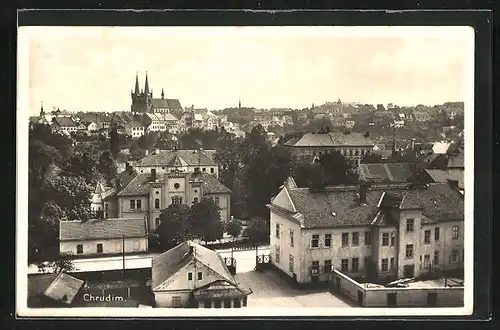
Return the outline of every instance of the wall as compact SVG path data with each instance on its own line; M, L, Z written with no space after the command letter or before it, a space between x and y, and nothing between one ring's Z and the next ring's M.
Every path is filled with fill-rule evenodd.
M442 222L434 224L425 224L422 228L421 247L420 254L423 260L426 254L430 256L432 268L443 270L450 270L464 267L463 266L463 260L464 238L463 232L464 226L464 221L455 221L451 222ZM431 240L430 244L424 244L424 230L431 230ZM452 239L453 226L459 226L460 232L458 239ZM457 262L451 262L450 257L454 248L458 251L458 258ZM433 261L435 251L439 251L439 259L437 265ZM435 229L436 227L440 228L439 240L435 241ZM421 272L425 272L431 270L423 267L422 268Z
M148 196L120 196L118 199L118 218L137 218L141 217L148 216L149 207L149 203ZM141 210L134 210L130 209L130 200L135 200L137 204L137 200L141 200Z
M114 254L122 252L122 238L118 238L114 239L93 240L77 241L64 241L60 242L60 253L66 252L70 252L76 255L93 255L97 254L97 244L103 244L103 252L99 254ZM148 246L147 242L147 238L125 238L125 253L143 251L147 251ZM78 243L83 245L83 254L77 254L77 247ZM139 245L137 247L137 241Z
M157 292L154 293L155 307L168 308L173 307L172 303L173 297L180 297L180 301L181 307L187 307L190 303L190 290L178 290L180 291Z
M398 215L396 211L394 215L397 220L399 217L399 250L400 252L398 258L398 278L405 278L404 272L405 266L409 266L414 265L414 277L418 277L420 274L420 248L421 236L423 233L421 230L421 222L422 216L420 210L412 210L408 211L401 211ZM406 245L410 244L413 244L413 254L412 258L406 258ZM413 231L407 232L407 219L414 219Z
M235 308L235 301L239 300L240 302L240 308L242 308L247 307L243 305L244 298L230 298L231 306L230 308ZM198 303L198 308L205 308L205 305L204 300L200 300ZM210 308L215 308L215 299L210 299ZM225 308L224 306L224 302L225 301L221 300L221 307L219 308Z
M230 210L230 194L206 194L206 195L202 197L208 198L212 198L219 197L219 205L221 217L222 222L227 222L230 218L231 215Z
M199 168L201 172L202 171L213 175L218 178L219 174L219 170L217 165L212 166L196 165L192 165L188 166L178 167L154 166L135 166L135 169L140 173L151 173L151 169L156 169L156 173L159 174L169 173L173 170L177 170L183 172L194 172L195 168ZM213 174L212 172L213 169Z

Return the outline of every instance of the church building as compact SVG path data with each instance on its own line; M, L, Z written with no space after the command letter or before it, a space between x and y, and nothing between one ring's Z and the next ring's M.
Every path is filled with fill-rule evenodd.
M153 98L153 90L149 88L148 77L146 71L145 85L144 89L139 90L139 85L138 76L136 73L136 78L134 91L131 91L131 98L132 102L131 107L131 111L137 113L182 113L183 110L179 100L177 99L170 99L166 98L163 88L161 94L161 98Z

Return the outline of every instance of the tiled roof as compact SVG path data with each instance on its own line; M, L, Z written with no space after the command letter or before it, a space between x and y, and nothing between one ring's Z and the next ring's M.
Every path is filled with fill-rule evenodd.
M236 298L249 295L253 292L248 289L243 289L239 288L236 284L229 282L225 280L217 280L201 287L197 288L192 292L195 299L199 299L208 298L212 299L217 298L221 299L226 298Z
M358 187L331 187L322 192L311 193L307 188L288 189L289 194L298 212L304 215L304 227L309 228L366 225L372 223L379 210L377 206L383 193L387 192L385 202L388 202L389 198L393 198L393 204L401 200L399 208L422 208L422 214L435 221L463 219L463 197L448 184L434 183L425 187L417 188L408 184L398 185L372 185L366 195L366 205L359 204L357 195Z
M463 168L464 166L464 154L462 153L457 154L459 155L453 155L449 157L447 167L450 168Z
M195 178L200 180L204 183L203 190L205 194L226 193L230 193L231 191L221 183L213 175L203 172L195 173L194 171L185 173L187 180L191 180ZM141 173L134 177L125 188L124 188L116 195L121 196L141 196L149 194L149 189L150 173Z
M53 122L57 124L61 127L72 127L77 126L77 123L70 117L55 117L53 120Z
M359 167L360 180L374 180L382 182L399 182L397 183L407 182L412 176L411 165L406 163L377 163L373 164L360 164Z
M129 171L126 170L122 172L118 174L117 174L113 180L113 182L117 189L120 190L127 186L138 174L137 171L133 170Z
M152 98L152 104L153 108L158 108L177 109L181 109L182 107L179 100L177 99L158 99L154 98L153 100Z
M60 241L77 240L87 240L104 239L121 238L125 235L125 238L137 238L146 236L145 220L141 218L134 219L129 218L125 219L114 219L81 221L60 221Z
M189 164L177 155L175 155L166 165L166 166L171 167L181 167L188 166Z
M159 285L167 280L184 266L193 260L195 260L203 264L217 273L232 283L236 283L232 275L231 275L224 262L217 252L204 247L191 241L186 241L167 251L157 256L152 259L152 282L151 287L153 290Z
M178 120L175 116L170 113L146 113L145 115L149 117L151 120L156 121L176 121Z
M438 169L425 169L425 171L430 177L434 182L445 183L449 182L449 180L454 181L458 181L458 189L464 189L464 170L458 169L450 169L446 170Z
M38 274L28 275L28 296L38 296L42 295L49 286L55 279L57 276L57 274Z
M60 273L56 278L49 286L44 293L44 295L50 298L61 302L68 305L72 303L75 297L83 285L84 281L76 278L64 273Z
M288 146L301 147L316 147L347 146L366 146L372 147L374 144L371 138L366 136L362 133L351 133L347 134L341 133L330 133L320 134L306 133L299 140L292 144L289 144L290 141L284 144Z
M151 166L166 166L176 155L182 159L188 164L192 166L198 165L203 166L216 166L216 164L211 157L209 157L206 153L202 151L192 150L159 150L157 155L154 151L137 162L135 166L141 167L142 166L148 167Z

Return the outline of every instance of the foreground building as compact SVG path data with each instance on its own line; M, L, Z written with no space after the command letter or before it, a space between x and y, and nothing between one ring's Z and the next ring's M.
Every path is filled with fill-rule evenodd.
M147 221L143 218L128 218L126 219L111 219L99 220L77 221L60 221L59 240L59 247L60 253L71 253L75 255L97 255L139 252L147 251L148 247L148 236Z
M247 297L252 291L248 289L240 288L228 269L224 261L216 251L208 249L191 241L186 241L152 259L152 272L151 289L154 295L155 307L180 308L192 307L205 308L239 308L247 306Z
M366 154L372 153L375 145L368 133L331 133L305 133L302 137L289 140L285 143L285 147L296 157L319 157L334 151L338 151L355 165L359 164L362 157Z
M84 283L84 281L62 272L57 274L40 274L28 275L28 298L27 305L30 308L45 307L74 307L76 301L81 300L82 290Z
M270 210L270 243L272 264L299 283L328 282L333 269L337 269L351 277L386 280L418 277L425 273L457 269L463 269L464 227L464 207L463 196L449 184L434 183L417 185L413 184L401 184L362 186L344 186L330 187L318 192L312 192L307 188L298 188L290 177L281 190L268 206Z

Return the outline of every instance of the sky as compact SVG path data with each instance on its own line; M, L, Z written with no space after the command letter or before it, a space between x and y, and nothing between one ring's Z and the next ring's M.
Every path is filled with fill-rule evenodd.
M426 105L441 104L448 101L463 101L471 83L473 54L473 30L466 27L192 27L20 27L18 42L25 42L27 54L19 54L28 60L19 62L18 73L28 74L27 92L30 115L38 114L42 101L46 111L54 107L74 111L129 111L131 101L130 93L134 86L136 72L142 89L147 71L154 98L160 98L162 87L167 98L178 98L182 105L214 110L237 106L239 99L243 105L259 108L283 107L302 108L338 100L373 104Z

